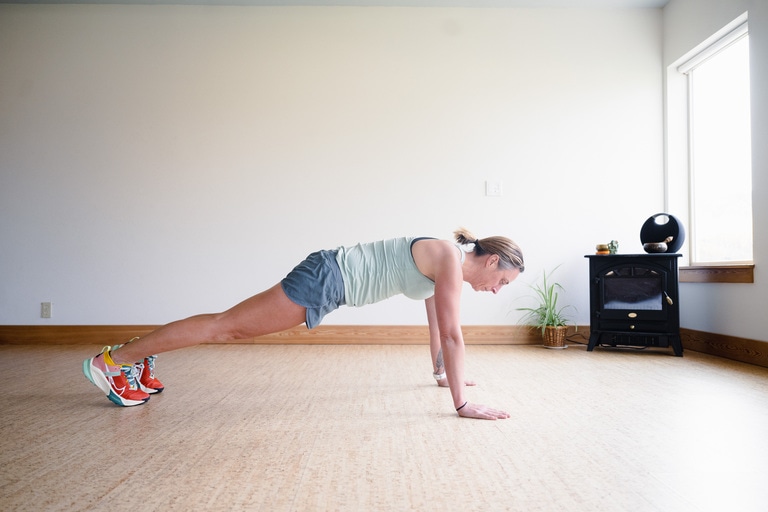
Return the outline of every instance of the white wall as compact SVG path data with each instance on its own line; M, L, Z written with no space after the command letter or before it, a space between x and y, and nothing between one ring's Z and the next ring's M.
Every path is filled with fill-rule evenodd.
M465 290L462 321L471 325L515 323L527 283L555 265L580 324L588 324L587 259L595 244L619 239L621 252L640 252L639 229L647 218L663 208L663 174L661 10L460 9L44 5L0 5L0 324L106 324L163 323L191 314L222 309L277 282L310 251L406 234L450 237L454 228L465 225L481 237L499 233L514 238L524 250L529 270L498 297ZM327 324L424 324L423 305L404 298L359 309L345 308L327 317ZM504 197L484 197L484 181L503 180ZM41 301L54 302L53 319L39 319Z
M765 313L768 302L768 280L764 271L768 263L768 147L765 143L768 138L768 0L672 0L664 9L664 66L673 68L702 42L748 10L750 42L750 56L753 187L753 225L755 276L755 284L706 284L682 283L681 288L681 326L703 331L767 341ZM685 188L686 165L684 140L681 136L681 124L685 122L685 111L679 112L682 99L679 89L685 87L685 81L672 69L666 73L668 151L667 156L670 185L670 210L685 212L687 198ZM727 169L723 169L723 177L727 180Z

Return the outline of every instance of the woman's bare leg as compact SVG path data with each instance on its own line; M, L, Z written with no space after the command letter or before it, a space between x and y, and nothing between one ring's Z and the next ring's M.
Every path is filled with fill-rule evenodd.
M205 343L224 343L279 332L299 325L305 321L306 309L291 301L285 294L279 283L271 288L246 300L222 313L198 315L168 324L143 337L112 351L110 356L118 364L131 364L151 355Z

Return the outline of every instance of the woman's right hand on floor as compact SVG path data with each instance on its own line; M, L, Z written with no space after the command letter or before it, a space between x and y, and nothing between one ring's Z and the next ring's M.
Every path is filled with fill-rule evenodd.
M471 418L492 420L509 418L510 416L507 412L482 405L476 404L468 403L457 412L462 417Z

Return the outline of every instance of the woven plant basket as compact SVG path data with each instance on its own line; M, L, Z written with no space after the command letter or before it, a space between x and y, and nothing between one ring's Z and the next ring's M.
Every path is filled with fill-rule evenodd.
M543 335L544 341L544 346L547 348L552 348L559 349L566 348L566 344L565 342L567 327L565 326L547 326Z

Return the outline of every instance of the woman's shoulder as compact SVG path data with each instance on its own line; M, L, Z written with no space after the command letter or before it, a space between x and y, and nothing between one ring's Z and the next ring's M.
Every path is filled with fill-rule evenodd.
M424 274L432 278L434 277L438 269L449 267L461 267L461 254L456 245L452 241L437 239L423 239L413 244L412 249L413 258L417 266Z
M421 251L432 254L436 254L447 253L451 251L455 251L456 245L450 241L436 238L424 237L413 238L412 247L415 251L417 248Z

